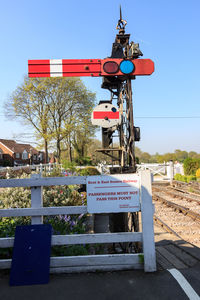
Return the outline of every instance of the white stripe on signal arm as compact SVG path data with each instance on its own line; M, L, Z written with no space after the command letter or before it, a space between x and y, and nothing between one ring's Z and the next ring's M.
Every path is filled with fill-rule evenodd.
M63 76L63 72L62 59L50 59L50 77L61 77Z

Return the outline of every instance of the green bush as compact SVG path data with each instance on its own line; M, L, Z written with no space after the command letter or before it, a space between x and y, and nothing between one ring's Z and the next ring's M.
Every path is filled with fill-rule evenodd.
M86 193L84 192L80 193L75 190L73 186L54 186L52 187L44 187L43 192L43 196L44 206L51 206L84 205L86 202ZM79 233L77 234L85 233L86 229L85 222L86 215L76 215L70 216L62 215L60 216L52 216L44 217L44 222L52 225L53 230L53 234L72 234ZM1 190L0 197L0 208L22 208L30 207L31 203L31 196L30 189L26 188L7 188ZM17 217L15 218L0 218L0 237L9 237L14 236L16 225L27 225L31 224L31 217ZM52 256L63 255L81 255L88 254L87 246L82 245L76 245L72 246L58 246L52 247ZM3 249L0 249L0 258L10 258L12 255L12 248L7 248Z
M19 188L5 188L1 190L0 195L0 209L19 208L30 208L31 206L31 193L29 188L17 187Z
M6 179L10 178L8 179L17 178L27 178L29 174L30 176L31 171L30 167L24 167L21 169L17 170L9 169L2 171L1 170L0 168L0 179Z
M86 192L79 193L76 186L59 186L43 187L43 204L45 207L54 206L67 206L86 205ZM62 215L60 216L54 216L44 217L44 223L48 223L52 225L53 230L53 234L78 234L85 233L86 229L85 223L86 215L76 215L72 216ZM15 187L17 188L2 188L0 191L0 209L17 208L27 208L31 207L31 192L30 188ZM16 225L26 225L31 224L31 217L17 217L15 218L0 218L0 237L7 237L14 236L15 232ZM63 255L81 255L88 254L88 245L74 245L72 246L56 246L52 247L52 256ZM10 258L12 255L12 248L7 248L3 249L0 249L0 258ZM25 176L23 174L23 179Z
M188 183L192 181L195 181L196 180L196 176L192 175L187 175L189 176L179 174L178 172L176 175L175 173L174 179L178 181L182 181Z
M43 187L43 203L44 207L59 206L69 206L86 205L86 192L80 193L76 190L74 186L53 186L49 187ZM18 188L5 188L1 190L0 197L0 209L17 208L31 208L31 192L29 188L16 187Z
M51 172L45 171L46 172L42 172L42 177L62 177L65 175L61 174L61 169L59 168L54 168Z
M58 216L50 216L44 217L44 224L52 224L52 230L54 235L67 234L81 234L85 233L86 229L86 225L85 223L86 219L86 215L75 215L71 216L63 215ZM17 225L31 225L31 217L19 217L17 218L0 218L0 237L13 237L15 234L15 230ZM86 245L75 245L71 246L53 246L51 250L51 256L62 256L67 255L65 256L76 255L87 255L89 247ZM0 259L6 259L12 257L12 248L5 248L0 250Z
M92 159L89 157L77 157L79 158L75 158L75 160L76 164L81 166L90 165L88 166L92 165Z
M179 174L178 172L176 175L175 173L174 179L178 181L188 182L187 181L187 176Z
M200 168L200 159L196 159L188 158L186 159L185 159L183 164L184 170L184 174L187 175L194 175L195 177L197 169Z
M96 175L100 175L100 173L96 168L91 166L92 167L87 166L89 167L85 167L84 169L78 169L77 172L82 176L86 176L91 175L89 176Z
M187 181L188 183L192 181L196 181L196 176L194 175L191 175L187 176Z
M76 170L76 163L75 162L71 162L66 160L63 160L62 163L63 168L68 171L71 171L73 174Z

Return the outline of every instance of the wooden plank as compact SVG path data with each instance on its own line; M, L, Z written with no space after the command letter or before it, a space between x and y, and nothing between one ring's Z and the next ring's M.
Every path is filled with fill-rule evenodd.
M170 269L174 267L168 260L157 251L156 252L157 263L163 268L161 269L167 270L165 269Z
M52 246L57 245L66 245L85 244L108 243L132 242L141 242L142 240L142 233L138 232L131 233L127 232L121 232L119 233L110 233L88 234L84 234L62 235L53 235L52 238ZM14 238L1 238L0 241L0 248L3 248L12 247L14 243Z
M0 238L0 248L6 248L13 247L14 243L14 237L8 237L6 238Z
M31 208L18 208L4 209L0 209L0 217L8 217L27 216L35 216L56 215L75 214L86 214L87 212L87 207L85 206L64 206L60 207L51 207Z
M43 189L40 185L39 187L31 187L31 208L40 209L43 205ZM31 224L33 225L38 224L42 224L43 222L43 216L39 216L41 215L37 216L32 216L31 220ZM39 179L41 178L41 174L32 174L31 177L33 179Z
M111 271L130 270L134 270L132 269L138 270L143 269L143 264L139 264L135 263L134 264L130 264L126 265L127 264L121 265L123 264L117 265L119 264L114 265L102 266L103 265L96 266L92 266L74 267L64 267L54 268L50 268L50 273L54 274L67 273L71 273L90 272L107 271Z
M152 272L156 271L156 259L155 250L154 233L153 214L152 195L151 178L151 174L149 170L144 170L146 171L140 171L141 185L141 210L142 222L143 242L144 262L144 266L145 272Z
M187 268L187 265L186 265L173 254L170 252L164 247L159 246L156 248L158 252L168 260L175 268L180 269Z
M195 258L199 261L200 261L200 253L199 248L185 241L181 240L177 241L174 241L173 243L182 249L189 254Z
M11 267L11 265L12 259L1 259L0 262L0 269L10 269Z
M166 245L165 248L170 252L173 254L187 265L190 267L195 265L198 261L198 260L194 258L190 255L180 248L172 244L168 245Z
M122 265L129 264L140 263L140 261L139 254L109 254L107 255L90 255L80 256L60 257L51 257L51 261L50 266L53 267L62 267L67 266L65 267L86 266L92 266L96 265L97 266L102 265L100 266L107 265L116 265L114 264Z
M135 265L138 268L142 268L143 264L140 260L139 254L114 254L110 255L93 255L81 256L59 257L51 257L50 262L50 267L53 268L61 268L65 267L67 269L78 267L78 270L84 270L84 268L92 267L97 269L102 268L106 268L110 269L114 266L117 266L122 268L120 269L129 268L134 268ZM5 260L0 260L0 269L10 269L11 267L11 259L3 259Z
M142 241L142 234L138 232L138 233L121 232L119 233L108 233L88 234L67 235L63 236L59 235L59 236L54 235L52 238L52 245L57 245L76 244L84 244L105 243L114 243L127 242L131 242Z
M67 185L86 184L86 176L69 176L67 177L53 177L24 179L1 179L0 182L0 187L29 187L42 186Z

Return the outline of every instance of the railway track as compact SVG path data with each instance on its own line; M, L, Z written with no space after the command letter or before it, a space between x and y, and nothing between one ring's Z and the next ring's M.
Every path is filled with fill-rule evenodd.
M165 230L174 234L180 238L196 246L200 247L200 197L196 195L190 195L179 189L178 191L173 187L165 186L159 187L161 186L153 185L153 199L155 206L155 212L154 221L165 229Z
M159 197L165 199L167 204L167 201L172 202L171 205L175 204L174 207L181 206L184 208L186 209L184 210L183 208L183 212L187 210L193 211L197 213L198 215L200 212L200 197L196 195L191 195L183 191L178 190L171 187L164 188L164 189L157 186L154 186L153 189L154 193L154 197Z
M193 182L187 183L179 181L173 181L172 187L173 185L173 187L178 189L179 188L183 191L187 192L191 194L192 194L196 195L194 194L200 195L200 186L199 182Z

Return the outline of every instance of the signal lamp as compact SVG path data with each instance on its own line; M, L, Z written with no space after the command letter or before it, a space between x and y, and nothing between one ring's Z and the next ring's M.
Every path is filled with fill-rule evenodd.
M135 68L134 63L133 65L132 61L128 60L123 60L120 64L120 71L125 74L129 74L133 72Z
M109 74L114 74L118 72L119 68L118 64L116 62L112 61L106 61L108 62L104 63L103 68L104 72L108 73Z

